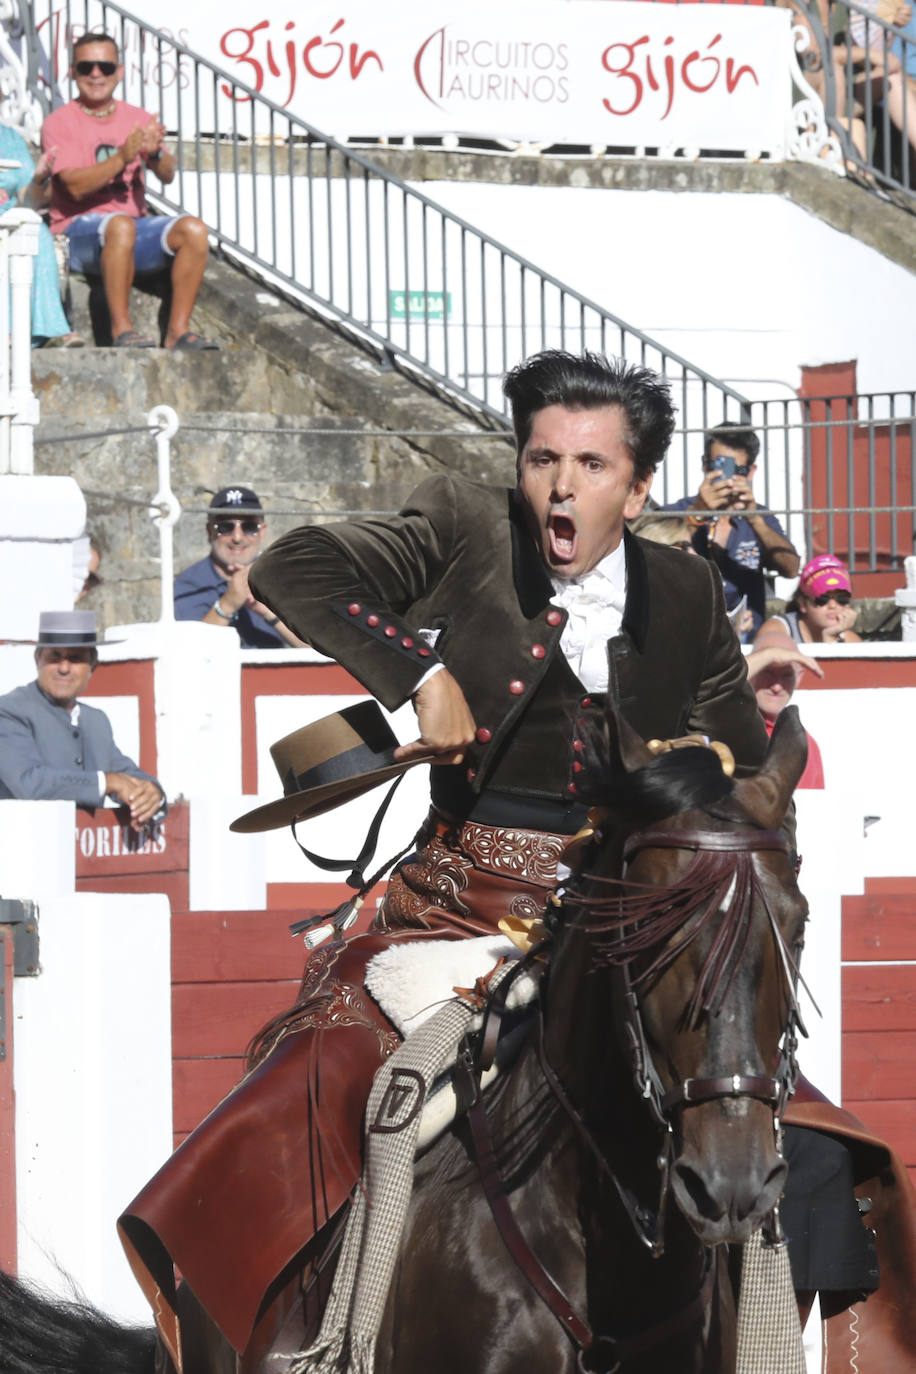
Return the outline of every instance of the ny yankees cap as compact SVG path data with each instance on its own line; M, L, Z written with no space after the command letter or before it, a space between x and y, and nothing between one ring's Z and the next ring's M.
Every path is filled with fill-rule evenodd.
M209 505L208 512L212 515L234 514L241 512L252 512L263 515L263 510L260 500L253 490L239 486L229 486L216 491Z

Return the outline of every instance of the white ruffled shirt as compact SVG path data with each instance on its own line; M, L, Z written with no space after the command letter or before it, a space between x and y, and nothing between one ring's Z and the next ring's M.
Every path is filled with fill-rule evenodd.
M608 664L607 641L620 632L625 605L627 582L625 547L622 538L616 549L581 578L569 580L551 578L554 589L551 603L569 612L559 646L571 668L587 690L598 693L608 691Z
M550 603L568 611L568 617L559 646L572 670L588 692L607 692L609 675L607 641L620 631L626 601L627 578L624 542L622 538L616 549L580 579L550 578L555 591ZM433 647L439 632L421 629L417 634ZM446 665L439 663L432 666L421 679L416 690Z

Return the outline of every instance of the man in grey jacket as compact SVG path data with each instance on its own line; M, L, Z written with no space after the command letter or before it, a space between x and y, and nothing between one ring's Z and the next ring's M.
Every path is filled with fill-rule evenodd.
M78 701L97 663L96 617L93 611L42 612L35 655L37 679L0 697L0 799L72 800L84 807L96 807L110 797L130 808L130 825L137 830L167 810L163 787L117 748L106 713Z

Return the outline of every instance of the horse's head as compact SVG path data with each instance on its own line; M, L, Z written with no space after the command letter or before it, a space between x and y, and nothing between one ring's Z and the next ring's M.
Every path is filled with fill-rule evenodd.
M655 757L616 715L609 718L611 815L607 831L616 833L614 866L620 861L619 838L623 834L623 871L598 876L569 934L587 947L587 967L595 973L610 966L617 1023L633 1063L637 1086L673 1146L670 1183L680 1208L704 1243L745 1240L779 1199L788 1171L775 1143L774 1114L783 1091L781 1041L794 1031L794 964L800 948L807 907L796 885L794 860L779 830L805 761L807 743L795 709L790 707L780 715L765 762L755 777L730 781L712 750L692 747Z

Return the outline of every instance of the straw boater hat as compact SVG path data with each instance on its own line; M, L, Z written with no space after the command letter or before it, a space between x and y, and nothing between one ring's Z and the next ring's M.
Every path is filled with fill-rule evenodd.
M416 764L430 761L431 751L397 763L392 756L399 743L375 700L364 701L338 711L302 728L275 743L270 750L284 789L284 797L245 813L230 825L232 831L246 833L265 831L323 813L399 775Z

